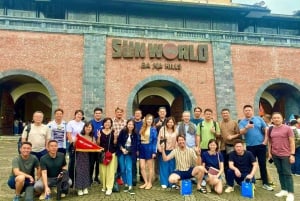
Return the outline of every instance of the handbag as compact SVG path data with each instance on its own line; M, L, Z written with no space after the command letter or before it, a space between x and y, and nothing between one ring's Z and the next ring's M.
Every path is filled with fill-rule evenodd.
M248 180L246 179L242 182L241 189L241 195L244 197L250 198L254 198L254 184L250 181L252 180Z
M110 143L111 139L111 135L110 133L109 140L107 147L107 151L105 152L100 152L99 157L99 163L103 163L102 164L107 166L108 165L109 165L112 160L113 156L113 155L109 150Z

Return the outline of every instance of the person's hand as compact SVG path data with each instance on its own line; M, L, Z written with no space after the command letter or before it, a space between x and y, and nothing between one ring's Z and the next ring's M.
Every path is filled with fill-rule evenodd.
M51 191L49 187L46 187L45 190L45 195L47 195L51 194Z
M121 151L122 151L124 155L128 154L128 150L127 150L124 148L122 148Z
M250 174L249 173L246 177L246 179L252 180L253 176Z
M234 172L236 176L236 177L240 178L241 176L241 175L240 171L236 168L234 171Z
M294 155L290 155L289 160L290 164L294 164L295 162L295 156Z
M31 175L29 178L29 181L31 184L34 183L34 179Z
M153 160L156 156L155 152L153 155L152 153L152 158Z
M161 143L160 146L160 150L158 151L162 152L160 151L165 150L165 143Z
M216 133L215 127L213 127L215 126L211 127L210 132L212 133Z

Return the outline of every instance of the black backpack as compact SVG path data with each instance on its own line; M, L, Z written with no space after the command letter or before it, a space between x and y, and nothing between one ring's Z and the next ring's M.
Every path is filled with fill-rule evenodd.
M17 148L19 155L20 153L20 148L22 144L22 136L20 136L17 143ZM31 127L31 123L29 123L26 128L26 130L25 130L27 134L26 135L26 141L28 141L29 131L30 133Z

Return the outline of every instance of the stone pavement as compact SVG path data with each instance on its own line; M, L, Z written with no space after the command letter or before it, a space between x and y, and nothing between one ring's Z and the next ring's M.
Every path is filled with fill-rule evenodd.
M193 187L193 194L190 196L181 196L178 190L161 189L159 183L156 182L151 190L141 190L136 187L135 188L136 195L130 195L121 191L120 193L114 193L110 196L105 196L103 192L101 192L101 185L93 184L89 191L89 195L78 197L75 191L71 192L68 196L62 199L66 201L94 201L98 200L119 201L200 201L246 201L251 199L240 197L240 188L236 187L234 192L228 194L224 193L220 196L213 193L204 194L200 193L195 190L195 184ZM11 160L17 153L16 147L17 137L0 137L0 201L5 201L12 200L15 192L9 188L6 183L11 170ZM270 165L269 167L272 177L276 184L275 191L267 191L261 188L261 181L257 181L254 200L261 201L284 201L284 198L278 198L273 195L279 191L279 183L277 174L274 165ZM300 201L300 177L294 177L295 191L295 201ZM51 200L56 200L54 194ZM34 199L38 201L38 198Z

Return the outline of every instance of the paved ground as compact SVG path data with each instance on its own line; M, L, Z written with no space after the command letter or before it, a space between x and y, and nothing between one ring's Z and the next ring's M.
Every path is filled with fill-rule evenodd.
M158 182L155 182L155 184L151 190L142 190L135 188L136 195L130 195L127 193L122 192L118 193L114 193L110 196L105 196L101 191L101 185L93 185L89 191L89 195L78 197L75 192L71 192L67 197L62 199L66 201L94 201L98 200L123 201L170 201L238 201L250 200L240 196L240 191L239 187L235 187L235 192L228 194L224 193L219 196L214 193L204 194L199 193L195 190L195 186L193 186L193 194L190 196L181 196L178 190L165 190L160 188ZM17 137L0 137L0 201L12 200L14 195L14 191L8 188L6 182L9 174L11 170L11 161L13 157L17 154L16 145ZM278 178L274 164L269 167L271 175L274 180L276 184L275 191L267 191L261 188L261 181L257 181L255 195L255 200L260 201L267 201L265 200L274 201L284 201L284 198L280 199L274 196L275 192L279 191ZM300 188L300 177L294 177L295 190L296 192L295 197L295 201L300 200L300 190L296 190ZM52 200L56 200L54 195Z

